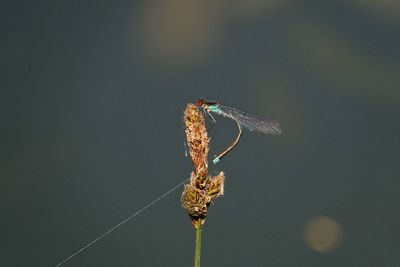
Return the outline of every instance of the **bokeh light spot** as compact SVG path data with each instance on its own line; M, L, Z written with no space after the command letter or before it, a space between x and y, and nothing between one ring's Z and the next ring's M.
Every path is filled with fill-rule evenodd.
M198 64L210 58L218 45L221 37L220 28L220 17L217 10L210 2L197 0L159 0L147 2L144 4L138 23L141 33L140 38L143 52L148 60L161 66L172 67L186 67Z
M304 229L304 240L307 245L313 250L322 253L328 253L336 249L343 239L344 231L342 225L333 219L328 217L322 216L312 218L306 222Z

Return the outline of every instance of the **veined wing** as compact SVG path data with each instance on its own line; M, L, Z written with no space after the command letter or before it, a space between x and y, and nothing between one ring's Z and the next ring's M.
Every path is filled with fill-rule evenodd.
M237 109L219 104L218 103L218 107L222 113L221 115L228 117L238 122L242 126L246 128L251 131L257 131L266 134L270 134L279 135L282 131L281 127L280 127L279 123L269 119L260 117L252 114L247 113Z

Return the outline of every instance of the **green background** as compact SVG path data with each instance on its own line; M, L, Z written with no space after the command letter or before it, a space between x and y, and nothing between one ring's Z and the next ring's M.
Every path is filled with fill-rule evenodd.
M203 233L202 266L400 266L399 194L400 106L400 4L395 1L284 1L240 0L231 1L159 0L155 1L4 1L1 6L0 79L0 266L53 266L125 218L188 177L192 169L190 158L184 157L182 114L186 104L203 96L243 110L279 121L284 129L281 136L269 136L245 131L237 148L215 166L210 166L211 173L226 172L225 196L212 205ZM125 225L68 262L63 266L192 266L194 251L194 230L180 203L181 187ZM343 236L331 249L322 252L308 243L304 233L309 221L319 216L329 217L342 231ZM211 131L211 157L232 141L236 133L235 123L228 119L216 117L217 123ZM323 241L330 231L317 233Z

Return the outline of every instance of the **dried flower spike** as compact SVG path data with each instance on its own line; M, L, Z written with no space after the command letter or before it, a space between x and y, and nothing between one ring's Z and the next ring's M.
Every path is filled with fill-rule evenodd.
M186 138L187 143L194 168L194 172L199 176L204 179L206 177L208 169L208 164L207 160L209 149L208 145L210 141L208 137L203 115L201 111L193 104L189 103L186 108L184 112L184 118Z
M193 224L196 229L199 229L205 222L206 217L211 201L215 198L223 195L224 189L224 181L225 177L223 172L220 172L217 176L211 177L208 173L208 156L210 139L208 137L203 114L195 105L189 103L184 112L184 118L186 138L187 143L194 168L194 170L191 174L190 183L185 185L185 187L181 197L182 207L187 211L191 218Z

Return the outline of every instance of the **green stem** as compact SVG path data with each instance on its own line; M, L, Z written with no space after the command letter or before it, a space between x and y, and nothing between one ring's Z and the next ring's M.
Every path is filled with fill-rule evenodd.
M197 230L196 228L196 236L195 253L195 262L194 266L196 267L200 267L201 249L201 234L202 230L200 226Z

